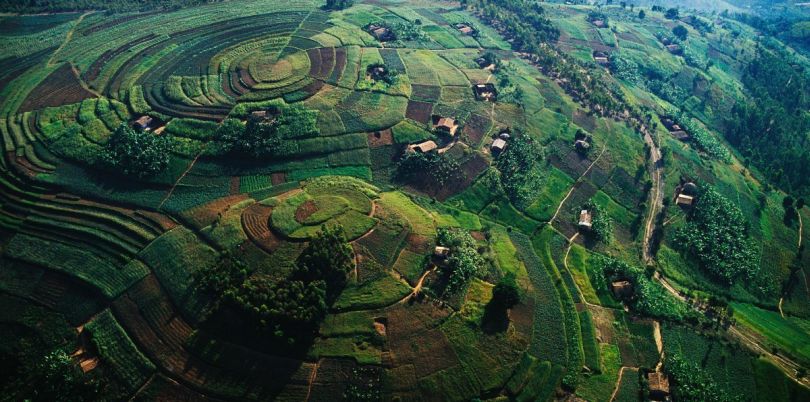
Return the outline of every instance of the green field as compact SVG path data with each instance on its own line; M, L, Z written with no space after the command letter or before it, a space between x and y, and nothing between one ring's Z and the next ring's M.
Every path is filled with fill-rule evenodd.
M665 373L670 355L696 362L695 373L726 399L805 401L808 383L792 368L810 366L810 262L799 218L809 223L804 161L809 60L770 25L697 1L680 0L679 16L648 1L599 5L477 0L465 2L272 0L56 2L0 3L0 300L10 307L0 317L2 388L10 400L341 400L572 400L637 402L648 395L645 373L659 365L656 327L662 329ZM690 400L688 379L672 377L673 400ZM675 203L677 190L696 191L689 207ZM733 328L751 339L741 344ZM774 366L774 355L791 361Z

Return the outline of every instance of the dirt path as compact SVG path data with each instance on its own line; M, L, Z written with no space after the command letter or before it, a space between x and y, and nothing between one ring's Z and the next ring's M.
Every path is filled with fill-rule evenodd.
M801 248L802 243L803 231L803 224L802 217L800 211L797 211L798 218L799 224L798 239L798 243L797 248Z
M177 186L180 182L188 173L192 169L196 162L203 153L204 151L204 147L192 161L184 172L180 176L177 180L172 186L167 194L156 209L160 210L165 203L170 197L173 193Z
M314 381L315 381L317 374L321 361L319 359L314 366L310 375L308 384L308 388L306 397L303 401L309 401Z
M614 390L609 400L611 402L614 400L620 388L620 386L623 376L625 370L639 371L637 367L634 367L622 366L619 371L619 373Z
M664 358L664 351L663 338L662 338L660 322L656 319L654 322L654 338L659 356L659 360L656 366L656 371L660 371L663 364Z
M576 180L574 184L564 198L560 203L557 208L554 215L552 217L548 222L551 225L558 215L562 207L565 202L570 196L576 188L576 184L582 180L584 176L588 174L588 173L592 168L599 160L608 148L604 146L598 157L597 157L580 177Z
M648 168L653 183L653 187L650 192L649 207L649 213L645 227L645 233L642 246L643 260L648 264L653 262L654 257L651 248L651 242L653 234L655 230L655 220L658 213L663 207L663 182L661 179L663 165L661 160L662 156L660 149L647 128L642 125L641 130L644 136L644 141L650 148L650 158Z
M417 283L413 288L412 292L407 295L401 299L395 304L401 304L406 302L417 295L421 290L423 286L423 282L428 275L433 272L438 268L435 266L434 267L424 272L420 278Z
M66 33L65 39L59 47L53 52L51 56L48 60L46 64L49 67L54 65L54 59L56 56L64 47L71 40L75 30L81 23L85 17L91 14L95 13L95 11L87 11L80 16L76 21L72 28Z

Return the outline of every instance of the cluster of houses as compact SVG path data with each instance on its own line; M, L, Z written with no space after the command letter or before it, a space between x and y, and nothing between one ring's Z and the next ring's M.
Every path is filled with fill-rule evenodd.
M156 135L162 134L165 129L165 125L164 125L158 120L152 117L147 115L141 116L132 123L132 127L135 129L146 132L151 132Z
M393 31L389 28L380 24L372 23L366 26L366 31L370 34L376 39L381 42L387 42L396 40L396 36Z
M685 142L690 140L691 136L678 124L671 117L665 116L661 118L662 123L668 130L673 137L681 141Z

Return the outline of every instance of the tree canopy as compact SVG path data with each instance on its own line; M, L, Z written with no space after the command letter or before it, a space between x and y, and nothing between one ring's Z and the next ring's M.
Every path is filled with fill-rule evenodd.
M747 222L739 208L712 188L703 186L688 218L688 224L678 230L675 235L675 243L695 259L706 272L725 283L732 284L741 276L752 280L758 272L758 264L757 248L749 238Z
M137 131L123 123L111 135L100 157L101 162L112 170L127 176L142 178L153 176L165 170L169 163L170 155L170 144L167 137L155 134L149 131Z
M514 135L505 150L498 156L495 165L500 173L502 187L514 205L520 209L525 209L535 200L542 186L543 177L540 164L544 157L542 148L528 135Z

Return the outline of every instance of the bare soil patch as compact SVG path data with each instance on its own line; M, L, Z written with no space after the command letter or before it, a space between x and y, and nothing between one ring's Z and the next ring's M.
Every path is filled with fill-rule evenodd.
M411 100L408 104L406 111L406 117L413 120L421 123L426 124L431 121L431 116L433 108L433 104L431 103L417 101Z
M379 147L393 144L393 137L391 129L387 129L385 130L373 132L368 134L368 143L371 148L375 148Z
M313 214L318 211L318 207L314 200L307 200L297 208L295 214L295 218L297 222L302 223Z
M53 72L40 83L27 97L20 108L21 112L37 110L47 107L53 107L80 102L85 99L91 98L95 98L95 95L82 87L80 81L69 64L65 63Z

